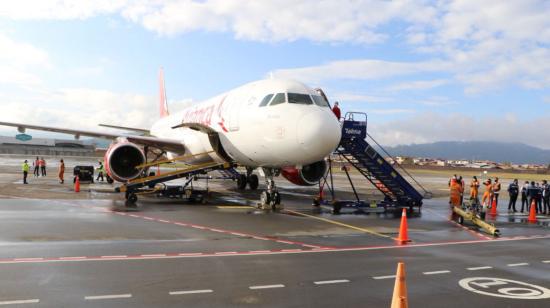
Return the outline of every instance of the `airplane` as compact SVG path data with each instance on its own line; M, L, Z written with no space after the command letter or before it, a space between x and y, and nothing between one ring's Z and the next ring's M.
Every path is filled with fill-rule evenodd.
M194 164L213 162L226 162L246 168L246 174L239 174L237 183L240 189L249 188L255 190L258 186L259 178L253 171L260 167L265 175L266 188L260 195L260 205L280 205L280 195L273 179L280 174L293 184L307 186L316 185L329 168L324 159L337 148L341 137L341 127L339 121L332 112L326 97L320 88L315 90L297 81L282 79L269 79L254 81L171 114L168 109L163 71L161 67L159 74L159 118L150 129L135 128L107 125L102 126L124 129L135 134L127 135L8 122L0 122L0 125L15 127L22 133L27 129L46 131L73 135L77 139L83 136L102 138L113 140L104 156L105 168L109 177L116 181L124 183L147 174L146 167L141 168L147 161L149 155L156 155L155 159L165 156L170 159L184 155L190 157L185 163Z

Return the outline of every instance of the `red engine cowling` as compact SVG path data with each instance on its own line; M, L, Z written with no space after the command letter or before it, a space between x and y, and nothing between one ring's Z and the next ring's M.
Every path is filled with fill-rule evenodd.
M281 169L281 174L290 182L297 185L302 186L309 186L316 185L323 176L325 175L328 170L328 165L324 160L303 166L301 169L294 167L285 167Z
M137 168L135 167L139 165L144 164L146 160L145 155L141 148L136 144L129 142L118 142L110 144L111 145L105 154L104 161L106 171L111 178L116 181L123 182L136 178L142 173L143 169Z

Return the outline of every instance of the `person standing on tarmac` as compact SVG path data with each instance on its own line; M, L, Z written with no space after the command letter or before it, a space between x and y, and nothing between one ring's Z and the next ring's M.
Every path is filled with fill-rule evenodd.
M490 203L493 197L492 184L491 179L487 179L484 184L485 184L485 191L482 197L482 204L484 208L488 208L491 204Z
M541 212L546 215L548 213L550 213L550 186L547 181L548 180L543 180L542 189L542 193L543 205L541 209Z
M514 210L512 211L515 213L517 212L516 207L516 202L518 197L519 191L518 179L514 179L512 183L509 185L508 190L510 201L509 199L508 211Z
M457 179L453 179L452 181L451 179L450 190L450 198L449 202L452 209L453 206L459 206L461 205L460 201L461 193L461 187Z
M339 107L339 103L337 102L335 102L333 107L332 110L335 115L336 116L339 121L341 117L341 112Z
M541 213L542 207L542 199L543 195L542 188L538 182L536 184L536 205L537 213Z
M521 189L521 203L522 201L521 208L521 213L525 212L524 211L524 204L527 211L529 211L528 194L529 183L530 182L526 181L525 182Z
M39 176L40 170L40 160L38 156L37 156L34 162L33 161L34 171L33 169L34 173L34 176L37 177Z
M530 212L530 209L533 204L534 201L535 203L534 205L536 210L537 207L536 204L537 192L537 188L534 181L531 181L531 182L528 188L529 204L527 211L528 212Z
M99 165L98 169L97 167L98 174L96 180L97 182L101 178L102 183L104 180L104 176L105 170L102 162L100 160Z
M465 188L465 182L461 175L458 179L458 183L460 186L460 202L461 206L463 204Z
M27 179L28 173L30 170L30 166L29 168L28 162L26 159L22 165L23 179L23 184L28 184Z
M480 185L478 180L476 176L473 176L473 178L470 184L470 200L471 204L479 205L479 189Z
M495 177L495 179L493 185L493 196L496 206L498 206L498 202L499 196L501 189L501 185L498 177ZM492 203L491 204L492 206Z
M60 162L59 168L58 175L60 182L60 184L64 184L64 179L65 165L63 159L61 159Z
M43 177L47 176L46 175L46 162L44 158L42 156L41 161L41 172Z

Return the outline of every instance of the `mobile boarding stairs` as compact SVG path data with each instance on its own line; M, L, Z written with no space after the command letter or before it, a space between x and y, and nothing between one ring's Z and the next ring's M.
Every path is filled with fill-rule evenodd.
M431 198L432 194L419 183L367 133L367 115L363 113L351 112L345 115L342 127L342 136L340 144L335 152L339 157L362 175L366 181L373 185L383 196L383 201L364 201L360 199L347 167L342 167L353 190L355 200L337 200L335 194L332 170L333 161L329 158L329 171L319 184L321 193L326 184L333 200L322 200L322 193L316 203L333 205L333 213L340 213L341 208L352 208L367 212L385 212L391 210L401 212L401 208L407 208L410 214L416 208L419 213L423 200ZM412 185L402 174L406 175L416 186ZM385 158L381 153L385 154Z

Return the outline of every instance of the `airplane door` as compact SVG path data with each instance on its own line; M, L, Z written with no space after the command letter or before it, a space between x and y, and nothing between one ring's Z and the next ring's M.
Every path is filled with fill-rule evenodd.
M236 96L232 98L227 106L227 113L226 111L227 117L227 126L229 131L238 131L240 126L239 125L240 114L241 100L241 96Z

